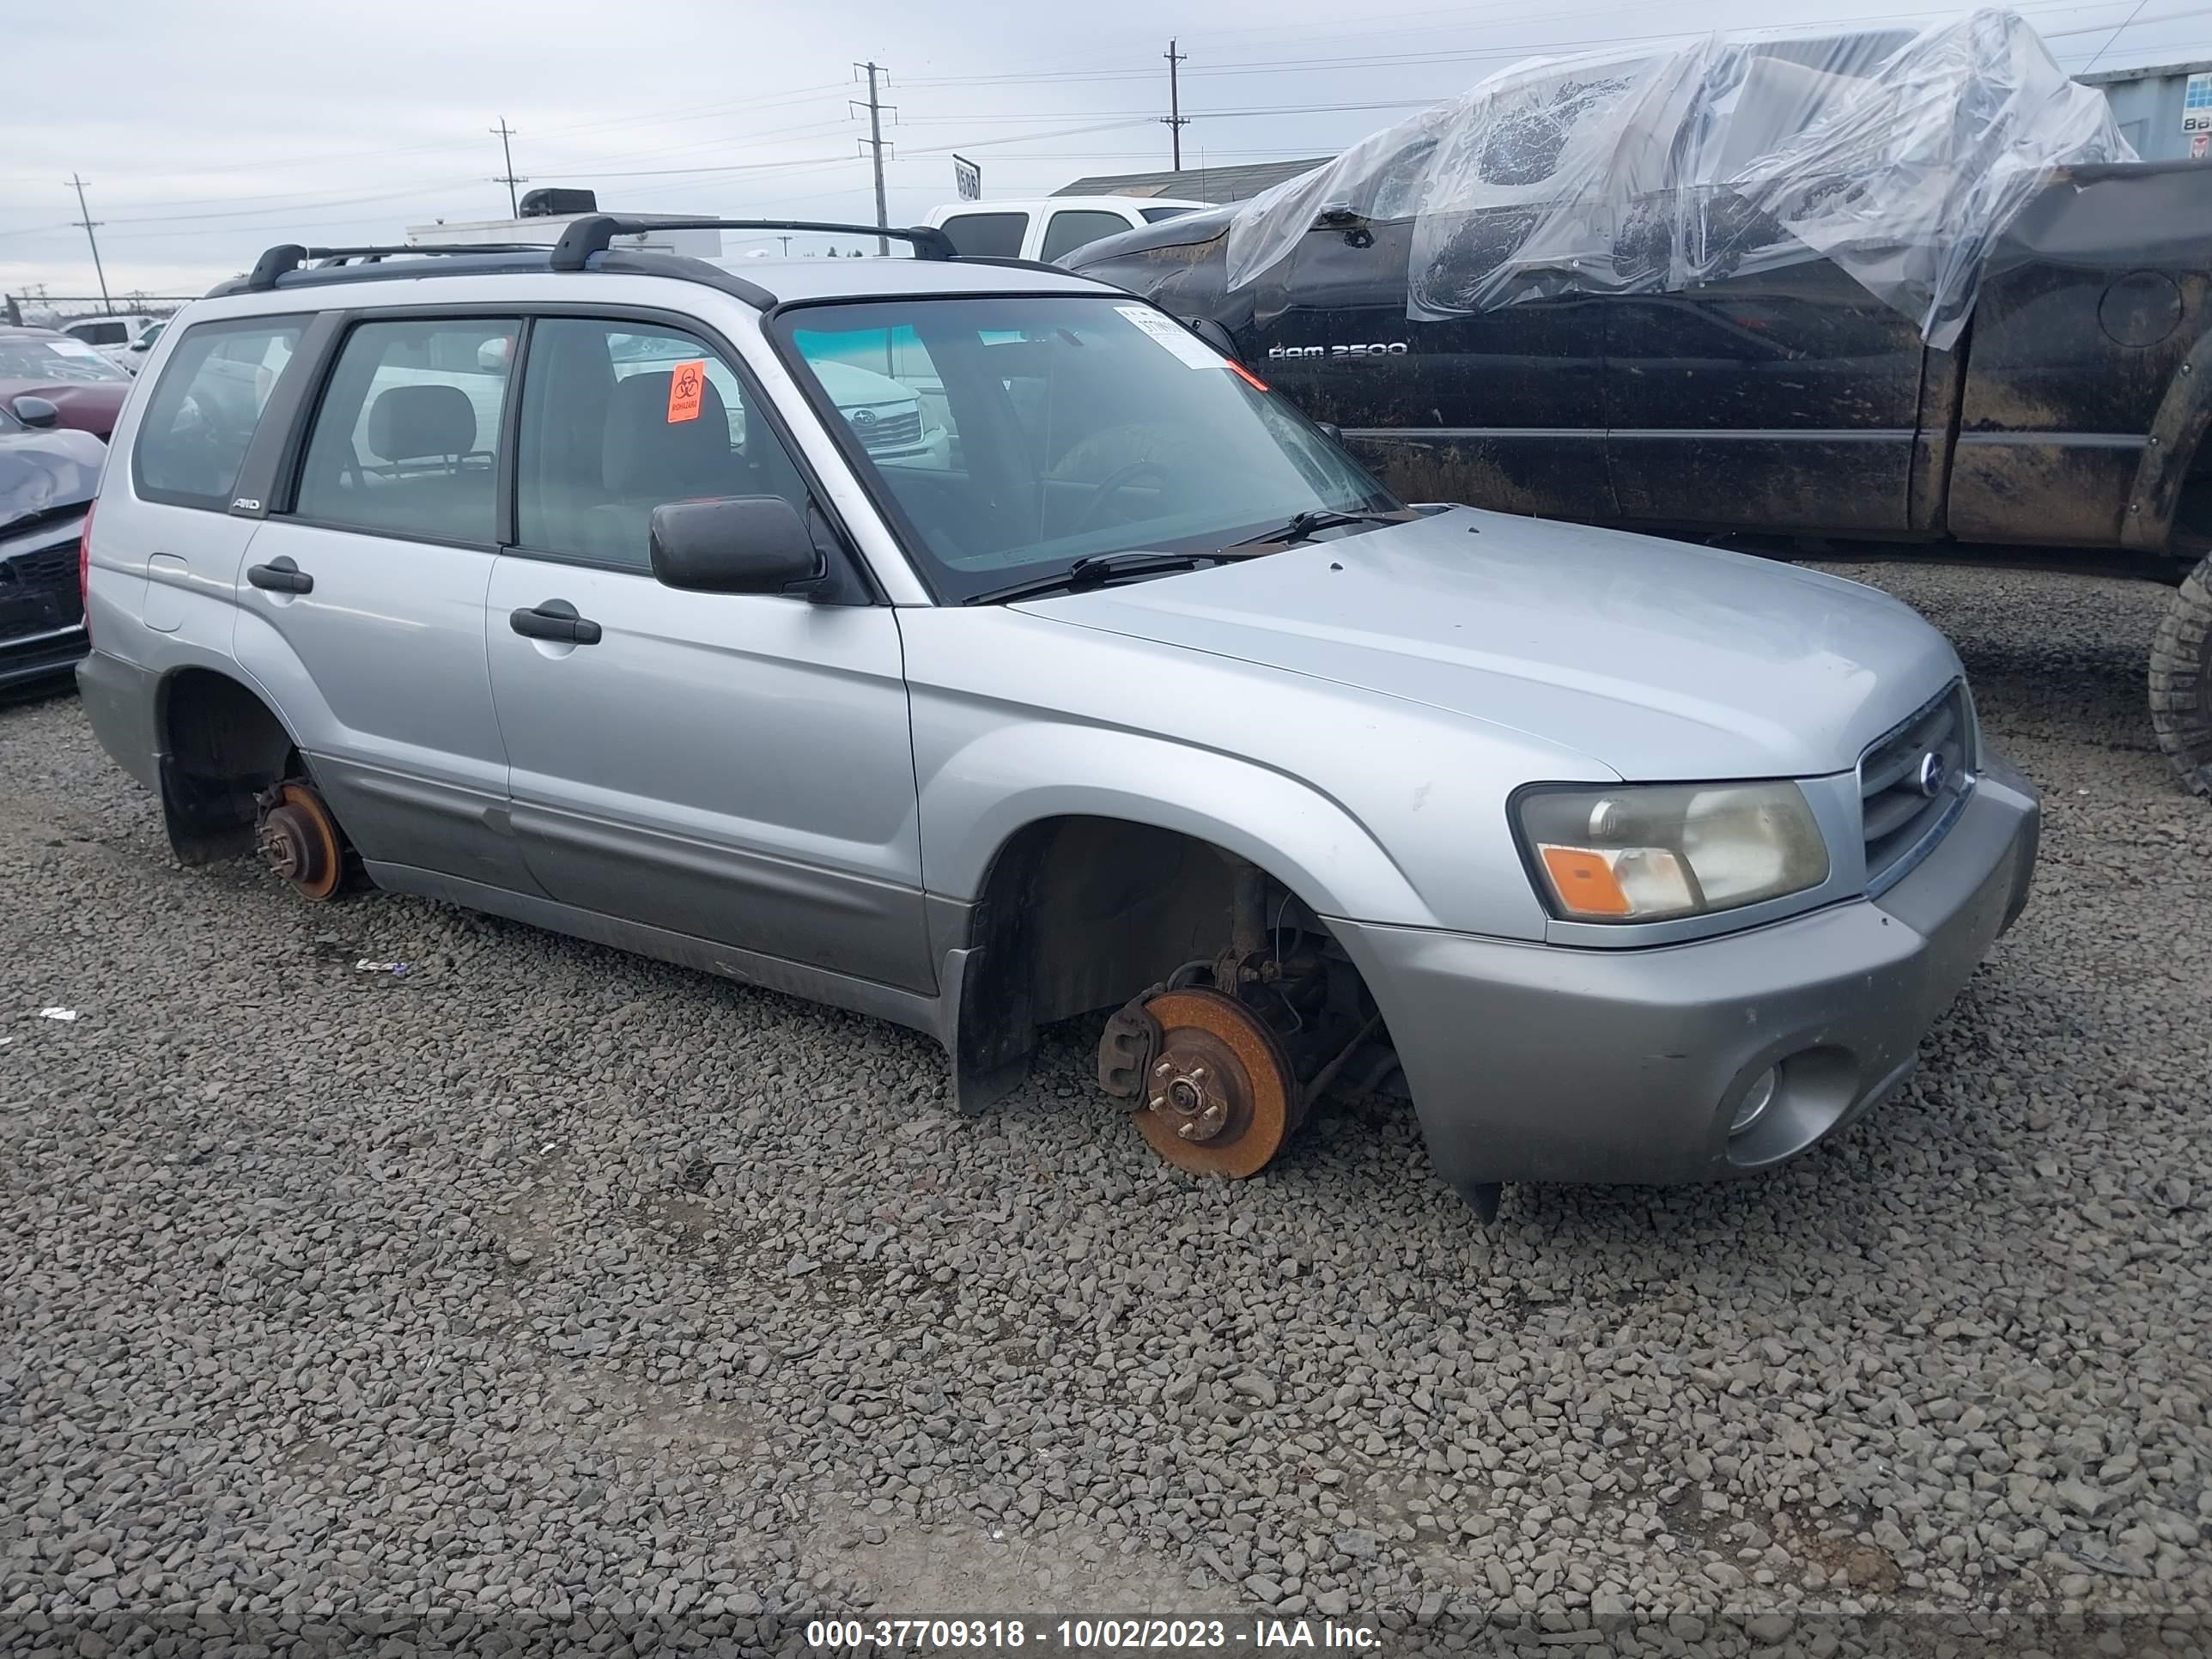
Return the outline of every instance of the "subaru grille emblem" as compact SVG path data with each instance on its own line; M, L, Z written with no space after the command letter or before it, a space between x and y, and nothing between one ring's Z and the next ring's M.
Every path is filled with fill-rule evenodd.
M1933 799L1942 793L1948 781L1948 766L1942 757L1935 750L1923 754L1917 769L1917 782L1919 791L1925 798Z
M864 431L873 427L877 422L878 417L872 410L864 408L854 410L850 416L851 424Z

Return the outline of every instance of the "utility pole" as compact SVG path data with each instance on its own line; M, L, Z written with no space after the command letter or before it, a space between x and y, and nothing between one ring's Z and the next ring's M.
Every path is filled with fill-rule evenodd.
M789 234L779 234L778 239L781 246L781 254L787 258L790 242L792 239Z
M1180 62L1188 60L1188 54L1178 53L1176 40L1171 38L1170 50L1164 56L1170 64L1170 116L1162 118L1163 124L1170 126L1174 172L1182 172L1180 141L1181 130L1190 119L1180 116L1178 70Z
M510 140L515 131L507 126L502 116L497 127L487 131L501 138L505 173L492 181L506 183L510 191L510 217L519 217L519 205L514 186L519 183L529 181L526 176L514 175Z
M856 72L865 70L867 77L869 91L866 105L870 118L870 137L859 141L869 149L872 155L877 224L880 228L888 227L884 172L884 142L881 137L881 116L885 108L896 109L879 103L877 77L881 75L887 85L889 74L873 61L853 65ZM878 256L888 255L888 240L878 236ZM862 107L859 100L849 100L853 108Z
M74 173L68 184L75 189L83 218L75 223L86 229L101 294L104 311L112 314L112 306L109 297L94 231L100 222L91 222L84 195L85 182Z

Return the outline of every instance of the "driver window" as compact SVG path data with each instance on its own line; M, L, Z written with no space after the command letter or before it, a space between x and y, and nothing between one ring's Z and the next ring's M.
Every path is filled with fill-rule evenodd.
M547 319L532 329L516 440L516 535L520 550L643 571L650 570L650 522L654 507L686 499L778 495L805 514L810 500L802 476L773 428L751 405L738 375L720 354L697 337L659 326L583 319Z

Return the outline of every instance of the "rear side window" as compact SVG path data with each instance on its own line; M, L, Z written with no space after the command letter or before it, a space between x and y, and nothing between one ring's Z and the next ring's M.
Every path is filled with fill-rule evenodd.
M1022 212L958 214L946 220L941 227L960 255L966 257L1010 258L1019 257L1028 216Z
M147 500L218 511L228 511L235 479L262 410L295 349L307 320L302 317L195 325L183 332L151 394L134 444L133 464L137 494Z
M1064 210L1054 213L1049 222L1041 251L1041 258L1048 264L1089 243L1130 229L1129 222L1119 214L1093 210Z
M492 544L496 539L497 450L519 321L511 319L369 322L355 328L342 349L308 438L295 503L297 517L326 525L427 539Z
M96 346L123 343L127 339L127 325L119 321L82 324L70 326L66 331L75 337Z

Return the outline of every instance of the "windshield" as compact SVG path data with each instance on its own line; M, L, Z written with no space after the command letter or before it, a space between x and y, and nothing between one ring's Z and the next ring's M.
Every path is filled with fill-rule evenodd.
M0 339L0 380L24 380L47 384L68 382L107 382L129 380L124 371L111 365L93 347L71 338Z
M924 298L799 307L782 313L774 327L823 415L941 599L951 602L1067 569L1076 560L1137 550L1183 552L1222 548L1306 513L1393 511L1399 504L1287 404L1156 309L1115 295L1046 295L993 298ZM920 440L899 447L878 441L892 414L857 390L865 384L918 400Z

